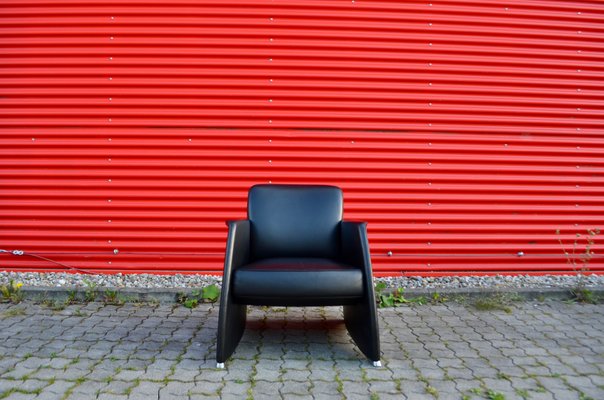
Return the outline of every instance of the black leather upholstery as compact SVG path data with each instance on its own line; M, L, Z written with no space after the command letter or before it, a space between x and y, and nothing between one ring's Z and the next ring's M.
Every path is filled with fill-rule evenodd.
M357 302L363 295L363 273L358 267L354 267L328 259L316 258L277 258L261 260L239 268L234 272L234 276L232 289L236 299L247 304L260 305L307 306L330 305L341 305Z
M315 306L344 305L344 320L349 333L362 352L373 361L380 360L379 333L368 242L365 222L342 221L343 203L342 190L331 186L273 185L257 185L250 189L248 200L248 220L230 221L224 268L218 327L216 360L220 365L233 353L243 334L245 327L247 305Z
M272 257L311 257L334 258L339 257L339 224L342 219L343 197L340 188L329 186L269 185L256 185L250 189L248 200L248 215L251 225L252 255L254 259L262 259Z

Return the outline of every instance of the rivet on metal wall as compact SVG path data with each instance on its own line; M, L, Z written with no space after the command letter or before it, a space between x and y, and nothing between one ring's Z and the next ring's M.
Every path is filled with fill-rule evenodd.
M110 240L108 240L109 245L111 243L113 242Z
M113 253L117 255L119 252L119 250L118 249L114 249L113 252Z
M113 200L109 199L106 201L110 202Z
M526 254L522 251L518 251L520 252L517 252L517 256L520 257L522 257Z
M393 256L393 252L392 251L388 251L387 254L388 258L389 257Z
M108 223L112 223L112 220L107 220Z
M112 182L112 179L108 179L108 182Z
M30 140L34 141L37 139L33 138Z

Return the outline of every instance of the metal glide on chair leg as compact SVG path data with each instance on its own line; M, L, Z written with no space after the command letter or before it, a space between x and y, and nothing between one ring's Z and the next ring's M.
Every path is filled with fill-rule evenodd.
M224 369L225 368L225 364L223 363L217 363L216 366L216 368L220 369Z
M372 362L374 367L382 367L382 364L380 360L376 361L374 361Z

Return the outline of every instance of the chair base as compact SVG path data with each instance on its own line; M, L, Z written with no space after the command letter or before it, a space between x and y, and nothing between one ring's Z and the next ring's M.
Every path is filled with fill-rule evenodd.
M224 369L225 368L225 364L223 363L217 363L216 366L216 368L220 369Z
M376 360L378 361L373 361L372 363L374 367L382 367L382 364L380 360Z

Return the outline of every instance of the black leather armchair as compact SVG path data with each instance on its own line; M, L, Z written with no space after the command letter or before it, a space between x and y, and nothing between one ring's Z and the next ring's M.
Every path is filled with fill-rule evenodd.
M245 329L247 305L312 306L344 305L345 326L358 347L376 366L380 366L379 330L372 278L372 271L365 222L342 221L343 197L341 189L331 186L285 185L256 185L250 189L248 197L248 220L228 221L229 231L227 240L217 336L217 367L222 368L237 346Z

